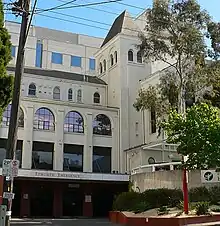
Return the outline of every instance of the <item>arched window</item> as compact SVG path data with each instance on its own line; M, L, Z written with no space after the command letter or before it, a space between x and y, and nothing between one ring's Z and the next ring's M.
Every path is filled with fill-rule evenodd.
M117 51L114 52L115 63L117 63Z
M100 94L97 92L95 92L93 98L93 102L96 103L100 103Z
M106 71L106 60L103 61L103 67L105 73Z
M107 116L103 114L100 114L96 116L93 122L93 134L104 135L111 136L112 132L111 131L111 124L110 120Z
M68 100L71 101L72 101L73 97L73 92L71 88L68 90Z
M80 113L79 113L75 111L71 111L66 115L64 125L64 131L66 132L83 133L84 131L84 122L83 118Z
M114 59L112 53L110 56L110 64L112 67L114 63Z
M80 103L82 102L82 90L80 88L77 92L77 102Z
M53 91L53 99L56 100L60 100L60 88L59 87L55 87Z
M55 121L53 113L50 110L46 108L41 108L36 111L34 119L34 129L45 130L54 131L55 129Z
M104 73L103 72L103 67L101 61L99 65L100 74Z
M32 82L29 86L28 93L28 95L32 96L36 96L36 85L33 83Z
M141 51L138 51L137 54L137 61L138 63L142 63L143 59L142 61L142 55Z
M2 125L9 126L10 122L11 108L11 104L9 104L3 114L2 121ZM24 127L24 113L22 109L23 108L19 108L18 117L18 127Z
M134 62L133 61L133 52L134 51L130 50L128 52L128 61Z

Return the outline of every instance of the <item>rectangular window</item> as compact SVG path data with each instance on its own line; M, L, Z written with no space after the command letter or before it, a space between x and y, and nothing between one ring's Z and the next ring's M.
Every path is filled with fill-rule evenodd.
M63 55L61 53L53 52L52 53L52 63L57 64L62 64L63 62Z
M77 56L71 56L71 66L77 67L81 67L81 57Z
M2 163L3 161L6 157L6 153L7 139L2 139L1 137L0 142L0 167L2 167ZM17 140L17 144L15 158L17 160L19 160L19 166L21 169L22 159L22 155L23 141L21 140Z
M15 57L16 53L16 47L12 45L11 48L11 56L14 57Z
M109 147L95 147L94 145L93 150L93 172L98 173L111 173L111 148Z
M63 162L63 169L64 171L83 172L83 147L82 145L78 145L64 144Z
M91 70L95 70L95 59L90 58L89 61L89 69Z
M152 108L151 113L151 133L156 133L156 113Z
M33 142L32 153L32 169L38 169L53 170L53 159L54 145L53 143L43 142L39 142L35 141Z
M43 46L42 42L39 40L38 39L36 46L36 55L35 66L41 68L42 68L42 60Z

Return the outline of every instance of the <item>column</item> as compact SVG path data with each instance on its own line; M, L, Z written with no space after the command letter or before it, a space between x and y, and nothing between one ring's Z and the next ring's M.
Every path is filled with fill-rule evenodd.
M86 217L92 217L93 215L93 210L92 195L92 191L91 186L89 186L87 185L84 189L84 193L83 208L83 216Z
M93 126L92 128L93 117L92 113L87 113L86 116L85 131L85 141L84 145L83 160L83 172L92 172L92 166L93 148Z
M116 116L113 118L112 127L112 143L111 160L111 171L116 171L120 172L120 160L121 160L119 144L119 123L118 116Z
M63 202L62 204L63 200L62 187L60 184L56 184L56 187L54 189L54 195L53 210L53 215L55 218L59 218L62 217L63 213Z
M29 169L31 169L32 165L32 152L33 138L33 134L34 116L34 107L32 106L27 106L26 111L24 125L25 123L25 137L23 141L22 159L22 168Z
M21 187L22 191L21 192L21 197L20 212L20 216L23 217L29 217L30 215L30 193L29 186L28 186L26 181L24 181L23 183L22 181Z
M64 144L63 146L64 130L64 110L60 109L58 109L56 119L55 136L56 137L54 145L54 149L53 164L53 169L56 170L62 171L63 169L63 152Z

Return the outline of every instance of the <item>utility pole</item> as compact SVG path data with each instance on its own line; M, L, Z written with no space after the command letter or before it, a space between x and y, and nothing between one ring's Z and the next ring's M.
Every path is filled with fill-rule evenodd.
M19 118L18 114L19 110L20 92L21 80L23 72L24 66L24 49L26 40L27 32L28 25L29 15L30 0L20 0L14 4L15 7L11 10L17 13L22 15L22 20L20 30L19 44L18 49L16 62L15 75L13 92L11 110L10 121L8 133L8 136L6 152L6 159L14 159L16 150L17 140L18 118ZM6 199L3 199L3 205L7 206L6 220L5 225L8 226L10 225L11 212L12 200L10 202ZM12 192L13 190L13 177L12 179L11 177L9 181L5 176L4 178L3 191L6 192Z

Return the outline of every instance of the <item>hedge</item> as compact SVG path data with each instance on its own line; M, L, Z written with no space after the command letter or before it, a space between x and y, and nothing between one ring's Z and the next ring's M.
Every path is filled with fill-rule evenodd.
M169 207L173 207L178 206L183 199L183 195L181 189L169 189L164 188L160 189L153 189L147 190L142 193L138 193L133 191L129 192L125 192L118 195L115 200L113 206L113 210L122 211L144 212L149 209L159 208L165 206ZM189 190L189 201L193 203L194 202L208 202L215 205L220 203L220 187L212 187L208 189L204 187L193 188Z

